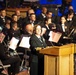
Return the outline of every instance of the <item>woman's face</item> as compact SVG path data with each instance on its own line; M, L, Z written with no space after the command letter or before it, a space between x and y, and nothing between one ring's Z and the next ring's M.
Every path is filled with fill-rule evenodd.
M49 18L47 22L46 20L46 23L47 25L51 23L52 23L51 17L50 20Z
M36 29L36 33L37 35L41 35L41 26L37 26Z
M65 17L61 17L61 23L65 23L66 21Z
M17 22L18 18L19 17L15 16L14 15L13 20Z

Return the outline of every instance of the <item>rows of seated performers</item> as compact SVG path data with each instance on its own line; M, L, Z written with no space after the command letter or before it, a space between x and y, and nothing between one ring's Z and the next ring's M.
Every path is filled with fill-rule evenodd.
M26 67L30 67L30 74L33 75L43 75L44 71L43 67L44 68L43 64L44 66L43 60L44 62L44 56L37 51L35 50L39 47L44 48L48 46L56 45L58 46L70 43L76 43L76 16L75 14L72 6L69 6L68 11L67 13L61 16L57 16L53 15L52 11L49 11L47 7L42 7L42 9L40 10L42 10L41 14L37 15L35 13L34 9L29 9L27 12L27 16L24 18L22 18L19 10L15 10L17 11L10 17L9 18L6 14L7 11L5 9L1 9L0 12L0 33L3 33L5 36L4 40L1 43L4 47L9 45L9 43L13 37L17 39L19 39L19 43L17 44L16 51L18 52L22 52L24 56L20 57L22 61L23 59L27 60L25 61L25 65ZM25 41L23 42L27 45L29 42L29 47L19 47L19 45L21 41L23 38L24 37L28 37L29 39L29 41ZM58 33L56 37L58 38L56 42L53 40L50 41L51 35L53 36L52 38L53 38L55 37L52 35L56 33ZM0 58L1 60L1 56ZM1 50L1 47L0 49ZM3 51L0 51L1 52ZM5 61L5 58L4 59ZM7 59L6 60L7 62Z

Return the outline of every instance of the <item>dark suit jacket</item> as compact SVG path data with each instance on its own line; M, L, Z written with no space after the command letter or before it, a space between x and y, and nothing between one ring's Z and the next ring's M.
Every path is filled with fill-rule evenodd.
M29 21L31 20L27 20L26 25L28 23L32 24L33 23ZM34 21L33 25L34 23L34 25L38 24L38 23L37 19L36 21Z
M9 58L6 54L5 52L6 50L3 45L4 44L0 43L0 58L1 60L5 60Z
M68 24L70 29L74 27L76 27L76 17L75 14L71 21L67 21Z
M69 30L69 26L67 22L65 24L65 31L64 33L62 27L61 23L57 25L57 31L61 32L62 33L67 36L68 35L70 31Z
M44 21L46 17L44 18L42 14L40 14L37 16L37 20L42 21Z
M43 42L40 41L38 37L34 34L34 36L33 34L30 40L31 50L32 54L31 58L32 57L31 67L30 71L31 75L44 75L44 56L45 55L41 54L34 49L37 47L46 47L46 44L44 40L43 41L43 37L41 37L42 41ZM33 68L34 68L34 69L33 70Z
M49 30L46 26L45 24L44 26L41 26L46 29L46 31L44 35L43 36L45 39L46 40L50 39L49 38L50 27Z
M58 26L57 24L57 31L62 33L62 35L59 41L59 43L63 44L70 43L72 41L69 39L64 38L64 37L68 37L69 33L70 35L69 24L68 26L66 22L65 24L66 28L65 27L65 31L64 33L62 27L61 22Z
M19 38L21 34L19 28L18 30L10 29L8 35L11 40L12 37Z
M6 21L9 19L10 21L11 19L10 18L6 16L5 19L5 23L2 18L0 16L0 26L4 27Z
M11 65L10 70L11 71L12 69L12 73L20 73L19 72L20 62L20 58L18 57L12 56L8 56L6 53L6 48L3 47L5 47L1 42L0 44L0 59L4 65L6 65L10 64ZM8 73L9 73L9 69L8 68ZM9 75L10 75L11 74L9 74ZM15 74L13 74L13 75L14 75Z
M29 17L27 17L23 19L23 27L28 24L31 24ZM35 22L34 20L34 25L38 24L39 21L37 19Z
M42 36L41 38L42 42L40 41L38 37L34 34L33 34L30 39L31 50L32 52L36 52L35 48L40 47L44 48L45 47L47 46Z

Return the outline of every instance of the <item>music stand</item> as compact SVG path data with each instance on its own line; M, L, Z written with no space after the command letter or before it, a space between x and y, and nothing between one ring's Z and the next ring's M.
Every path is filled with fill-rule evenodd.
M57 43L58 43L59 40L62 35L62 33L58 32L50 31L49 36L50 36L48 40L49 41L51 42L52 46L54 46L52 42Z
M20 42L19 47L21 47L25 49L25 51L21 65L20 70L21 71L24 69L28 69L30 67L27 67L27 61L29 58L28 54L27 56L27 51L30 51L29 47L30 49L30 42L29 44L30 37L23 37L21 41ZM24 67L23 68L23 66L24 66Z

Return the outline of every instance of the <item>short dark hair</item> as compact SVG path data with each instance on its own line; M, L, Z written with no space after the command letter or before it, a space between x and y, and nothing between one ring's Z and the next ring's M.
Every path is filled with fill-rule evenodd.
M4 8L1 8L0 11L0 12L7 9Z
M52 11L48 10L46 14L49 14L51 12L52 14Z
M12 14L12 19L14 16L18 16L16 14Z
M68 11L68 15L74 14L74 11L75 10L71 9Z

